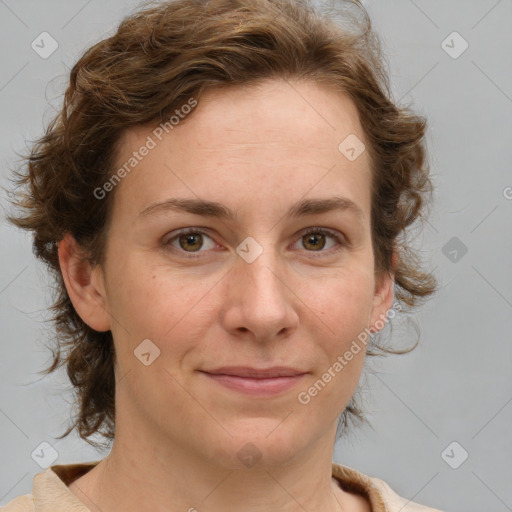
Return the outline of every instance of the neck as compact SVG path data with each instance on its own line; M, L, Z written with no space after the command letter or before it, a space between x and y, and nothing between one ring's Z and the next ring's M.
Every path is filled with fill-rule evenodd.
M207 460L176 444L170 443L168 439L155 442L155 436L129 435L121 429L117 433L111 453L92 470L69 487L92 511L113 512L121 510L180 512L200 512L207 509L212 512L239 509L248 512L299 512L320 510L330 512L349 511L353 498L332 481L332 460L334 433L331 442L320 441L311 451L302 454L286 464L259 466L241 469L218 466L214 460Z

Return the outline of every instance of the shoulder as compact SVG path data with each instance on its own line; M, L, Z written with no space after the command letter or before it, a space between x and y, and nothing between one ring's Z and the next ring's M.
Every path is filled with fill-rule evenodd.
M89 510L70 490L68 486L72 481L86 473L99 463L99 460L94 462L51 466L44 471L36 474L33 479L32 493L18 496L4 506L0 508L0 512L67 512L71 511L78 512L89 512Z
M352 468L333 463L333 467L332 474L346 490L364 495L370 503L373 512L443 512L438 509L431 508L414 502L400 496L384 481L378 478L368 476Z
M0 512L36 512L36 510L32 494L27 494L16 497L12 500L3 507L0 508Z
M442 511L414 502L400 496L383 480L376 478L371 478L373 485L380 490L381 495L386 503L390 511L415 512L442 512Z

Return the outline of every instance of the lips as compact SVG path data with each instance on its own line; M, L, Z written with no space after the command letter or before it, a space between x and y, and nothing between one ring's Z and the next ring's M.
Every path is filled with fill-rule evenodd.
M292 368L282 367L276 367L261 369L246 367L225 367L201 372L211 380L226 389L246 395L265 397L281 394L291 389L297 385L308 372Z
M226 375L238 377L242 377L256 379L263 379L283 377L293 377L307 373L306 371L285 367L275 367L264 369L259 369L248 367L223 367L218 369L205 371L204 372L213 375Z

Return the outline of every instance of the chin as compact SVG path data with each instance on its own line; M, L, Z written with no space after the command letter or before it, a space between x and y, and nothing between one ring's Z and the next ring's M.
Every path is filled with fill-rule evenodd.
M313 433L300 431L294 428L290 418L285 415L281 419L269 418L258 418L246 419L226 428L232 437L227 434L223 435L223 439L216 442L212 440L212 446L216 446L213 456L216 463L230 470L251 469L269 469L276 466L281 467L290 463L312 442Z

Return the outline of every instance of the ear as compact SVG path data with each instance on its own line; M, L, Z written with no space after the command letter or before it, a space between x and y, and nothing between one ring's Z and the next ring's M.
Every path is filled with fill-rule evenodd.
M394 269L396 268L398 260L398 251L395 249L392 256L392 270L389 272L384 272L376 275L376 281L372 307L370 315L370 324L369 328L370 332L375 333L381 330L386 324L388 320L388 312L392 307L394 296Z
M67 292L74 307L79 316L88 326L97 331L110 331L110 316L108 312L102 271L99 265L92 265L88 260L84 251L69 232L59 243L58 252L60 267Z

